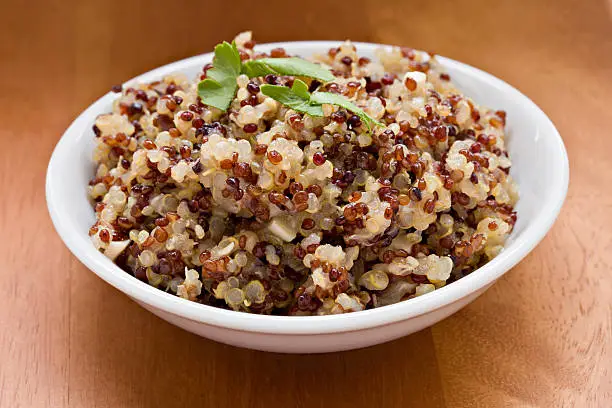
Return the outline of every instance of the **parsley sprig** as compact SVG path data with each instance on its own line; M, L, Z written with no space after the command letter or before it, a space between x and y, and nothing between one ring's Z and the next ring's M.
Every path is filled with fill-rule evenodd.
M318 80L324 83L333 81L335 77L328 69L300 58L265 58L241 62L239 51L234 43L223 42L215 47L213 62L213 67L207 71L207 78L198 83L198 94L204 103L224 111L228 109L235 96L237 89L236 78L241 74L245 74L251 78L264 76L269 74L305 77ZM308 85L297 77L291 87L264 84L260 86L262 93L299 112L318 117L324 116L322 106L324 104L336 105L354 113L371 129L371 125L384 125L368 115L362 110L342 95L316 91L311 94L308 90Z

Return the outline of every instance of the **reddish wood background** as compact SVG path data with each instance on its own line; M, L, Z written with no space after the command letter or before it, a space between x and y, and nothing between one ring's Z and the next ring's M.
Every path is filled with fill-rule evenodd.
M480 406L604 407L612 405L612 220L610 107L612 100L612 32L610 4L600 0L410 2L402 0L333 2L315 0L298 6L276 0L265 2L136 2L114 1L16 1L4 3L0 15L0 184L2 188L0 215L0 407L166 407L174 406L295 407L457 407ZM525 92L548 113L563 135L571 161L571 183L568 199L558 221L541 246L472 305L434 327L391 343L358 351L315 356L276 355L233 348L202 339L159 320L98 279L70 255L54 232L46 210L43 187L46 164L58 137L81 110L115 84L162 64L210 50L213 45L249 27L260 42L313 39L350 39L413 46L464 61L497 75Z

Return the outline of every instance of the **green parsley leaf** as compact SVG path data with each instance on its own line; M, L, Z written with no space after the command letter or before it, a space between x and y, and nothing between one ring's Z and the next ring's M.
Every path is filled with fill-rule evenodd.
M328 68L300 58L293 57L289 58L265 58L243 62L243 72L250 77L261 77L269 74L299 76L311 78L327 82L333 81L335 78Z
M237 88L236 78L241 74L241 62L239 53L235 44L231 44L224 42L215 46L213 62L213 67L207 71L207 78L202 81L198 84L198 94L204 103L208 105L213 106L223 111L227 110L235 96Z
M311 95L308 90L308 85L302 81L298 79L295 79L293 83L291 88L294 93L300 97L305 100L310 100Z
M352 112L360 118L368 127L370 129L372 125L384 126L382 123L371 117L361 109L355 105L344 96L332 93L324 92L314 92L310 98L311 103L316 104L325 104L336 105Z
M285 86L281 86L266 84L261 85L260 89L263 94L293 109L298 112L304 113L312 116L323 117L323 112L321 105L311 105L310 100L310 95L308 92L308 86L302 81L296 78L291 88Z
M249 60L243 63L242 64L242 72L250 78L263 77L270 74L280 75L280 73L274 70L259 59L257 60Z

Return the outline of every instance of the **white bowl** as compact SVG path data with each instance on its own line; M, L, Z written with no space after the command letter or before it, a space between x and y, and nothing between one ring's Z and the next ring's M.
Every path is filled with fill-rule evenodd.
M559 212L567 191L569 175L568 159L561 137L548 117L528 98L506 83L473 67L442 57L441 61L459 88L478 102L493 108L506 110L508 117L508 146L513 162L511 173L519 185L520 200L517 206L518 222L502 253L489 263L460 280L426 295L386 307L342 315L303 317L263 316L225 310L188 301L149 286L126 273L94 248L88 236L88 230L94 221L94 213L87 198L86 187L94 169L91 158L94 144L92 126L97 115L110 111L115 95L109 93L87 108L69 127L57 145L49 163L46 182L46 195L50 214L56 229L67 246L78 259L104 280L129 296L149 311L171 323L199 335L227 344L261 350L294 353L319 353L360 348L396 339L427 327L454 313L477 297L530 252L548 232ZM142 75L128 82L149 82L173 72L182 72L194 79L204 64L211 61L212 54L205 54L170 64ZM282 45L289 53L304 56L326 51L340 42L297 42L260 45L257 50L266 51ZM373 58L377 44L356 43L359 54Z

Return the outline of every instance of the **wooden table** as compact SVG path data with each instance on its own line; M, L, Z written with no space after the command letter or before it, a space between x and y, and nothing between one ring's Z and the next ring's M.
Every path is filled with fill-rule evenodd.
M611 5L600 0L423 2L386 1L309 2L299 7L278 1L259 4L247 1L153 3L114 1L10 2L0 12L0 184L2 188L0 270L0 407L279 407L460 407L477 406L608 407L612 405L612 218L611 161L612 46ZM430 50L475 65L513 84L540 105L557 125L568 148L571 166L571 183L568 198L557 222L540 247L473 304L430 329L385 345L357 351L315 356L278 355L238 349L205 340L161 321L94 276L71 255L54 232L46 209L43 185L47 161L60 135L81 110L115 84L162 64L207 51L216 43L250 26L260 42L313 39L344 39L400 44Z

